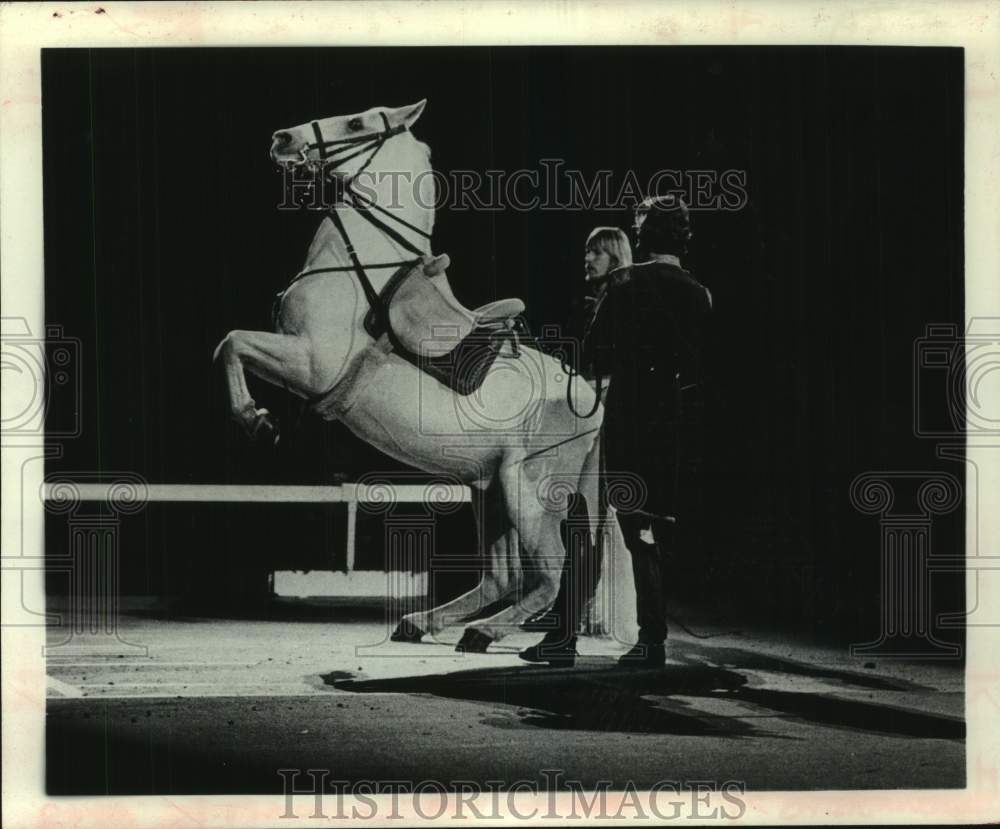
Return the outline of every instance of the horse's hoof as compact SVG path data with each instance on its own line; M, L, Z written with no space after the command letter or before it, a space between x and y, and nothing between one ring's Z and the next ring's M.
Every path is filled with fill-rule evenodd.
M251 427L250 435L252 440L256 442L260 442L273 447L277 446L280 436L277 419L266 409L260 409L257 413L254 422Z
M472 628L467 628L458 644L456 646L456 651L470 653L485 653L493 639L479 631Z
M394 642L399 642L416 643L420 642L425 632L411 622L405 619L400 622L390 638Z
M436 276L446 271L450 264L450 258L446 253L436 257L425 256L423 260L423 271L425 276L430 277Z

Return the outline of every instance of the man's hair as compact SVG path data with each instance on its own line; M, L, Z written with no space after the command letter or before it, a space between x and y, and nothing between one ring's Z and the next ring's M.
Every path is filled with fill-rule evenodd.
M664 196L649 197L637 206L635 212L637 219L641 214L646 217L637 234L637 240L645 254L656 253L681 256L687 254L688 242L692 236L690 214L689 208L681 197L675 194L669 194Z
M585 246L587 250L593 249L598 252L607 252L612 260L611 268L626 267L633 265L631 245L625 232L616 227L595 227L587 238Z

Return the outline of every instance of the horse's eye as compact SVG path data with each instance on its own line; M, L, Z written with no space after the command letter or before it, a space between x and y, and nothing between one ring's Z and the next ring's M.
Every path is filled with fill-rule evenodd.
M351 119L348 123L348 129L355 131L360 131L363 127L362 119L360 117L356 117Z

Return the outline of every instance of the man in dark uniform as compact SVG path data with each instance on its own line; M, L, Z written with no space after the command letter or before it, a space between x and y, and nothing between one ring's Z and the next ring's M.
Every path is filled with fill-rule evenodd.
M596 364L608 366L611 379L603 430L609 491L619 484L618 522L632 558L639 623L639 642L618 661L623 665L658 666L665 662L667 559L680 548L686 551L700 521L704 376L703 343L713 300L707 288L680 266L691 235L691 217L686 204L676 195L645 200L636 211L635 231L642 264L632 267L628 280L614 289L591 331Z
M639 641L620 661L621 665L658 666L665 662L667 569L668 558L682 548L686 553L700 521L703 411L703 341L712 303L710 292L680 265L692 235L689 210L681 198L672 195L647 199L637 208L634 227L642 264L631 267L628 280L611 289L593 324L585 348L600 371L611 375L603 429L608 487L625 542L631 555L637 598Z
M632 559L637 601L639 642L619 660L622 666L655 667L665 663L667 560L680 548L688 549L699 522L703 392L703 339L712 301L708 290L680 265L692 235L689 209L678 196L648 198L636 209L634 229L641 263L616 273L589 326L584 346L584 359L598 377L611 375L603 426L607 491ZM527 660L570 665L575 654L575 631L571 619L520 655ZM575 596L574 609L584 608L586 596Z

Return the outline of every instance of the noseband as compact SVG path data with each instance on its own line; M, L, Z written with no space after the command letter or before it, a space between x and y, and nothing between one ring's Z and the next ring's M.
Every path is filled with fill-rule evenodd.
M307 270L296 275L275 302L274 322L276 323L281 297L296 282L310 275L353 271L362 287L369 305L381 321L386 315L386 309L366 273L366 268L385 269L417 264L423 255L422 250L403 236L400 232L375 215L374 211L430 241L431 235L375 203L370 197L359 192L352 186L355 178L367 169L381 148L389 139L406 131L406 125L391 127L385 113L379 112L385 128L381 131L353 137L328 141L323 138L321 126L317 121L310 122L316 141L306 145L301 151L302 163L309 163L308 150L316 150L322 163L339 165L367 152L371 153L359 169L345 184L343 204L330 206L328 214L342 240L351 259L351 265ZM338 211L339 206L350 208L382 234L388 237L400 246L414 254L418 258L382 263L361 263ZM345 155L336 155L345 150Z

